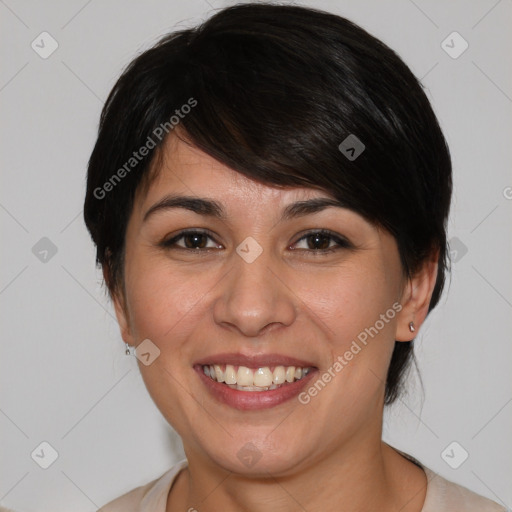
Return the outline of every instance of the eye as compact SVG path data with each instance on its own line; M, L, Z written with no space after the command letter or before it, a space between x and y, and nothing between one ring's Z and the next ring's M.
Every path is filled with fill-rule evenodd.
M315 255L330 253L345 248L350 248L353 246L347 240L327 230L318 230L308 232L293 244L294 247L302 242L305 247L299 248L295 247L291 251L305 251ZM222 249L221 245L216 243L211 234L207 231L194 229L196 230L185 230L159 244L166 249L173 249L188 250L196 252L214 249ZM208 246L209 239L213 245Z
M318 230L307 233L294 243L295 246L301 242L304 242L305 248L299 248L299 250L305 250L310 252L315 255L320 254L326 254L345 248L350 248L353 246L347 240L327 230ZM291 250L297 250L296 248Z
M163 248L171 249L175 248L189 250L201 250L219 248L219 244L214 244L214 246L207 247L208 239L213 240L212 236L208 232L200 230L187 230L179 233L175 236L167 240L165 240L160 244ZM184 246L177 243L182 240L183 240Z

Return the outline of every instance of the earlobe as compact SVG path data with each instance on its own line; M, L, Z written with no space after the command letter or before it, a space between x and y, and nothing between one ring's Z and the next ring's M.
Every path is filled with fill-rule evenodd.
M121 335L124 342L130 345L135 345L131 332L129 319L126 311L126 307L124 304L124 300L115 292L112 297L114 305L115 312L120 329Z
M436 283L438 270L438 259L439 251L436 251L432 258L425 261L422 267L413 277L409 278L402 294L402 309L397 317L397 322L396 341L412 341L416 336L419 329L427 316L431 298Z
M110 295L113 303L116 316L119 325L122 338L124 342L131 345L135 345L131 331L127 310L124 298L119 291L110 289ZM105 265L103 268L103 275L106 283L110 283L108 276L108 270Z

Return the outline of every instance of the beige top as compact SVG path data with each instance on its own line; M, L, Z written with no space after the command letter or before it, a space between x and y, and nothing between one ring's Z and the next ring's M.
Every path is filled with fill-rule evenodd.
M463 487L446 480L431 470L422 466L427 476L428 483L424 505L421 512L507 512L507 509L488 499L478 495ZM102 507L98 512L166 512L167 498L172 485L177 475L188 464L186 459L179 462L160 477L121 496Z

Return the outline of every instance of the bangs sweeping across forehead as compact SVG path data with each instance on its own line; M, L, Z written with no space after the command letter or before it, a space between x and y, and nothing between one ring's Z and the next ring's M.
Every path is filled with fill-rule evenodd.
M122 283L123 253L126 228L136 191L147 186L158 171L165 134L175 132L214 158L251 179L271 185L313 187L329 193L374 224L383 227L395 237L405 275L411 275L434 250L439 250L439 270L430 308L436 306L443 288L446 265L446 224L449 211L452 183L449 150L429 102L417 79L394 52L377 39L344 18L308 8L262 4L246 4L223 9L197 28L172 33L131 62L115 85L102 112L98 138L89 163L84 218L97 248L97 262L108 268L107 286L112 293ZM387 384L386 403L394 401L405 364L411 355L411 343L396 343ZM151 146L146 156L100 199L95 191L128 162L134 151ZM348 136L357 137L365 149L353 160L338 148Z

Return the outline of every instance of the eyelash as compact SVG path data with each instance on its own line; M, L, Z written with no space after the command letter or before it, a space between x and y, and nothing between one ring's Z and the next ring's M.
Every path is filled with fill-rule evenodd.
M322 229L317 229L306 233L293 244L294 245L309 237L316 235L323 238L326 237L336 242L337 246L324 249L292 249L294 250L305 251L309 252L313 255L326 255L341 249L346 249L354 247L347 240L338 236L328 230ZM175 236L167 240L162 241L159 245L166 249L176 249L194 252L193 253L215 250L217 250L212 248L191 248L176 246L176 242L188 235L205 235L214 241L212 234L208 231L197 229L193 230L186 230L182 231Z

